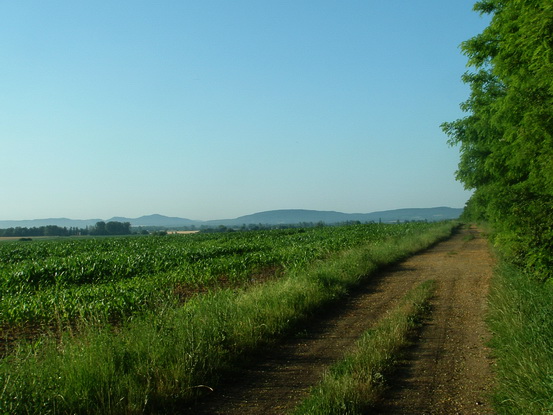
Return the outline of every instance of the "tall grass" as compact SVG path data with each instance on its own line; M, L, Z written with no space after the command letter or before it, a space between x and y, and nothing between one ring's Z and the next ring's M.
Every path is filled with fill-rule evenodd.
M91 328L88 333L75 337L67 336L57 343L50 341L31 347L21 347L19 351L8 356L0 363L0 413L50 414L129 414L169 410L172 405L189 401L217 383L219 379L236 365L240 357L290 330L294 325L334 299L340 297L365 276L383 264L393 262L428 246L450 234L453 223L437 224L426 232L411 235L374 246L358 247L316 263L306 271L290 272L282 278L247 290L222 290L193 298L181 307L161 309L135 317L124 326L116 329Z
M497 386L494 402L497 412L501 414L540 414L553 413L553 285L539 282L517 269L503 263L495 275L490 296L490 324L493 334L492 345L497 362Z
M407 344L410 331L417 325L422 315L429 311L428 301L435 291L435 281L429 280L416 287L407 294L399 305L391 311L371 329L364 333L357 343L356 348L328 370L320 384L312 390L310 396L301 403L293 414L298 415L353 415L366 413L369 408L374 405L384 389L384 377L393 367L401 348Z

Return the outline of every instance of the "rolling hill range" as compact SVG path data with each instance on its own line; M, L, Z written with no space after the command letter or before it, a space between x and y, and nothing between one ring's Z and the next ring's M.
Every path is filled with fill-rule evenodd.
M233 225L250 224L291 224L304 222L309 223L323 222L328 224L352 221L368 222L373 221L377 222L379 221L386 222L422 220L434 221L448 219L454 219L458 218L463 209L459 209L444 207L438 207L436 208L417 208L382 211L363 214L351 214L332 211L300 210L276 210L257 213L240 217L230 221L222 221ZM217 223L218 221L210 221Z
M255 224L271 225L309 223L323 222L327 224L331 224L352 221L368 222L425 221L435 221L451 219L457 219L462 212L462 208L437 207L433 208L417 208L390 210L368 213L346 213L330 211L291 209L265 211L243 216L233 219L202 221L176 217L169 217L157 214L144 216L137 218L115 217L103 220L107 222L112 221L130 222L133 227L143 226L148 227L175 228L197 226L237 226ZM73 227L84 228L88 226L93 226L101 219L76 220L64 218L51 218L49 219L19 220L0 220L0 229L20 227L38 227L52 225L64 227Z

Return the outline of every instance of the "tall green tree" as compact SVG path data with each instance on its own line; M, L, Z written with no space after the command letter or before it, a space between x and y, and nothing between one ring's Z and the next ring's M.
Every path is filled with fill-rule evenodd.
M466 213L475 219L489 220L496 230L496 238L513 260L546 278L553 276L553 2L549 0L484 0L476 2L474 10L492 15L490 24L483 32L463 43L462 48L472 69L463 76L463 81L471 86L470 98L460 106L468 116L442 125L451 145L459 145L461 153L457 177L469 189L474 189L474 193L467 205Z
M116 221L109 221L111 222L107 222L105 229L106 229L106 233L110 235L127 235L131 233L130 228L130 222L124 222L124 223Z

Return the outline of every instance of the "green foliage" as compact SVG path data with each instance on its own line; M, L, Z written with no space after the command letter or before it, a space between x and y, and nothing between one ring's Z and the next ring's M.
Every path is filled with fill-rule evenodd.
M13 237L20 236L24 237L35 236L67 236L74 235L78 234L81 230L74 228L67 229L66 227L61 227L54 225L47 225L49 226L33 227L34 228L19 227L4 229L0 229L0 237Z
M130 222L126 222L110 221L108 222L100 221L95 224L95 226L88 232L92 235L127 235L131 234L130 226Z
M495 406L498 413L513 414L539 414L553 412L552 353L552 293L550 283L539 283L553 278L553 2L549 0L485 0L476 3L475 10L492 15L491 23L482 33L463 43L462 48L475 72L465 74L463 80L471 86L471 95L461 108L469 114L466 118L442 125L451 145L460 145L461 157L456 177L475 192L467 204L463 219L489 222L493 230L493 242L499 247L504 260L517 266L519 270L503 268L496 279L490 300L491 317L490 324L494 334L493 347L498 359L497 371L498 383Z
M553 277L553 13L553 3L549 0L488 0L476 2L475 10L493 15L489 26L480 34L462 44L462 48L475 70L464 75L463 81L471 86L471 96L460 107L469 114L466 118L441 125L449 137L449 144L460 145L461 155L457 177L466 187L475 191L468 206L465 218L490 221L497 234L496 242L506 249L516 263L526 267L542 279Z

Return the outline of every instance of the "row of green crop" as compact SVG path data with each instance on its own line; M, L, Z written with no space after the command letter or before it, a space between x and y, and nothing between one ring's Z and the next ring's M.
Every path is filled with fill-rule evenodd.
M242 232L229 234L152 237L47 241L28 244L0 244L0 289L4 292L18 293L37 290L48 286L92 284L130 278L148 273L164 272L191 265L203 272L213 266L215 259L252 256L275 257L261 262L282 262L294 257L293 262L304 262L302 257L309 260L325 253L354 246L368 239L377 241L395 234L408 232L412 228L421 226L414 225L399 227L391 225L373 225L286 231Z
M144 313L127 322L116 330L92 328L78 336L66 336L60 341L29 348L22 347L0 361L0 413L101 414L166 413L196 397L201 390L198 385L214 386L220 378L247 353L257 349L275 337L289 332L295 323L310 315L318 308L343 295L362 278L384 264L396 261L449 234L452 224L419 227L419 232L404 232L404 236L373 244L369 240L361 246L335 254L304 269L286 273L282 278L244 290L221 290L200 296L182 305Z
M368 243L377 243L422 231L432 225L422 223L397 225L372 224L337 227L249 232L239 232L227 234L201 234L181 236L147 237L48 241L28 243L0 244L0 287L2 298L0 305L1 325L16 325L34 323L67 323L76 319L97 320L117 318L143 310L175 298L176 287L202 287L214 285L221 278L227 283L240 285L265 269L279 269L286 271L303 268L315 260L324 258L334 252Z

